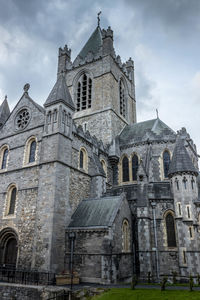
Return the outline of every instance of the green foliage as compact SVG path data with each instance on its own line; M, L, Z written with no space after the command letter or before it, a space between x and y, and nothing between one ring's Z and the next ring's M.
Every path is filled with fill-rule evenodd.
M193 279L192 275L190 273L189 282L189 290L192 291L193 291L194 282Z
M148 283L151 283L151 272L148 272Z
M165 291L165 289L167 281L168 278L165 276L164 276L161 282L161 291Z
M132 277L131 285L131 289L134 290L136 285L137 285L138 281L137 277L138 276L134 275Z
M176 271L172 271L173 280L173 284L176 284L177 282L177 277L176 279L177 275L177 272Z
M136 288L138 289L132 290L127 288L119 289L115 288L101 295L92 298L92 300L189 300L199 300L200 298L200 292L198 291L193 291L193 293L188 292L190 291L184 290L170 290L162 291L154 289L142 289Z
M200 275L198 273L197 276L197 285L200 285Z

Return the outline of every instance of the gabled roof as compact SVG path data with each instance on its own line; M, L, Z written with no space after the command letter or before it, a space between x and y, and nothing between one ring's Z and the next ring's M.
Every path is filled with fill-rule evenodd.
M108 197L104 197L95 199L87 199L82 201L78 206L76 210L72 216L72 220L69 225L69 227L77 228L84 227L107 227L111 226L121 205L122 201L122 196L106 196Z
M196 173L198 176L198 171L194 166L192 162L191 158L188 153L186 149L184 144L185 140L179 136L176 142L176 144L173 153L172 159L170 164L169 169L168 175L170 175L170 176L175 173L184 172L189 172Z
M7 99L7 98L6 96L3 102L0 106L0 128L2 123L2 125L3 125L9 116L10 115L10 111Z
M61 73L58 77L56 82L47 99L44 105L46 107L59 102L63 102L66 106L68 106L73 110L75 110L75 107L71 97L70 93L66 84L66 81L63 75Z
M98 53L99 50L102 45L102 36L101 29L98 25L97 27L88 40L80 52L78 56L83 59L86 57L89 52L92 52L94 54Z
M126 126L121 133L119 137L120 145L124 145L134 143L141 142L149 140L163 140L174 139L175 141L176 136L175 132L170 128L163 122L158 118L142 122L136 123L129 125Z

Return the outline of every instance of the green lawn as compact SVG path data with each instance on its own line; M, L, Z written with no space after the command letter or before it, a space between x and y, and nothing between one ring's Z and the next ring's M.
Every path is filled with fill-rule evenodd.
M199 300L200 298L200 291L192 291L192 292L185 290L167 290L162 292L159 290L148 289L146 290L142 289L138 289L132 290L127 288L121 289L114 288L100 296L93 297L92 300L186 300L184 299L191 300Z

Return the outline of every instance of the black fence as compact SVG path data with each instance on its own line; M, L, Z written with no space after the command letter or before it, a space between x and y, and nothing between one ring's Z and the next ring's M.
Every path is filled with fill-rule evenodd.
M21 284L42 285L54 285L56 282L55 275L54 273L46 272L40 272L32 270L28 270L20 269L16 268L11 265L0 265L0 282L18 283Z

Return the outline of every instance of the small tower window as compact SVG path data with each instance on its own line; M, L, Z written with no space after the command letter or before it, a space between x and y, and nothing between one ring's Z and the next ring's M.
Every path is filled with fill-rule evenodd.
M50 124L51 122L51 111L49 111L47 115L47 123Z
M79 152L79 169L81 169L85 171L87 171L88 167L88 156L86 151L85 148L81 148Z
M167 235L167 239L168 247L176 247L176 242L175 229L174 218L172 214L170 213L168 213L166 217L166 225Z
M187 263L186 256L186 252L187 251L183 250L183 264L186 264Z
M1 169L6 169L8 157L8 148L4 148L2 151L2 158Z
M188 206L186 206L187 212L187 216L189 220L191 216L190 211L190 207Z
M126 109L127 111L126 104L125 91L125 87L123 82L120 78L119 86L119 90L120 104L120 114L124 117L126 117Z
M164 178L167 178L168 176L169 167L170 161L170 155L168 151L166 151L168 150L164 151L163 156L163 164L164 174Z
M137 180L138 163L138 157L135 153L132 158L132 177L133 181Z
M176 177L175 182L177 190L179 190L179 182L177 178Z
M194 189L194 184L195 182L193 177L192 176L191 185L192 189Z
M57 122L57 109L55 109L53 113L53 121L56 122Z
M183 184L185 189L187 189L187 180L185 176L183 179Z
M30 145L29 161L29 163L34 162L35 162L36 147L36 142L37 141L33 140Z
M84 73L79 79L77 86L77 111L85 110L86 109L91 108L92 94L92 80L89 76Z
M127 157L125 156L122 161L122 181L125 182L129 181L129 161Z

